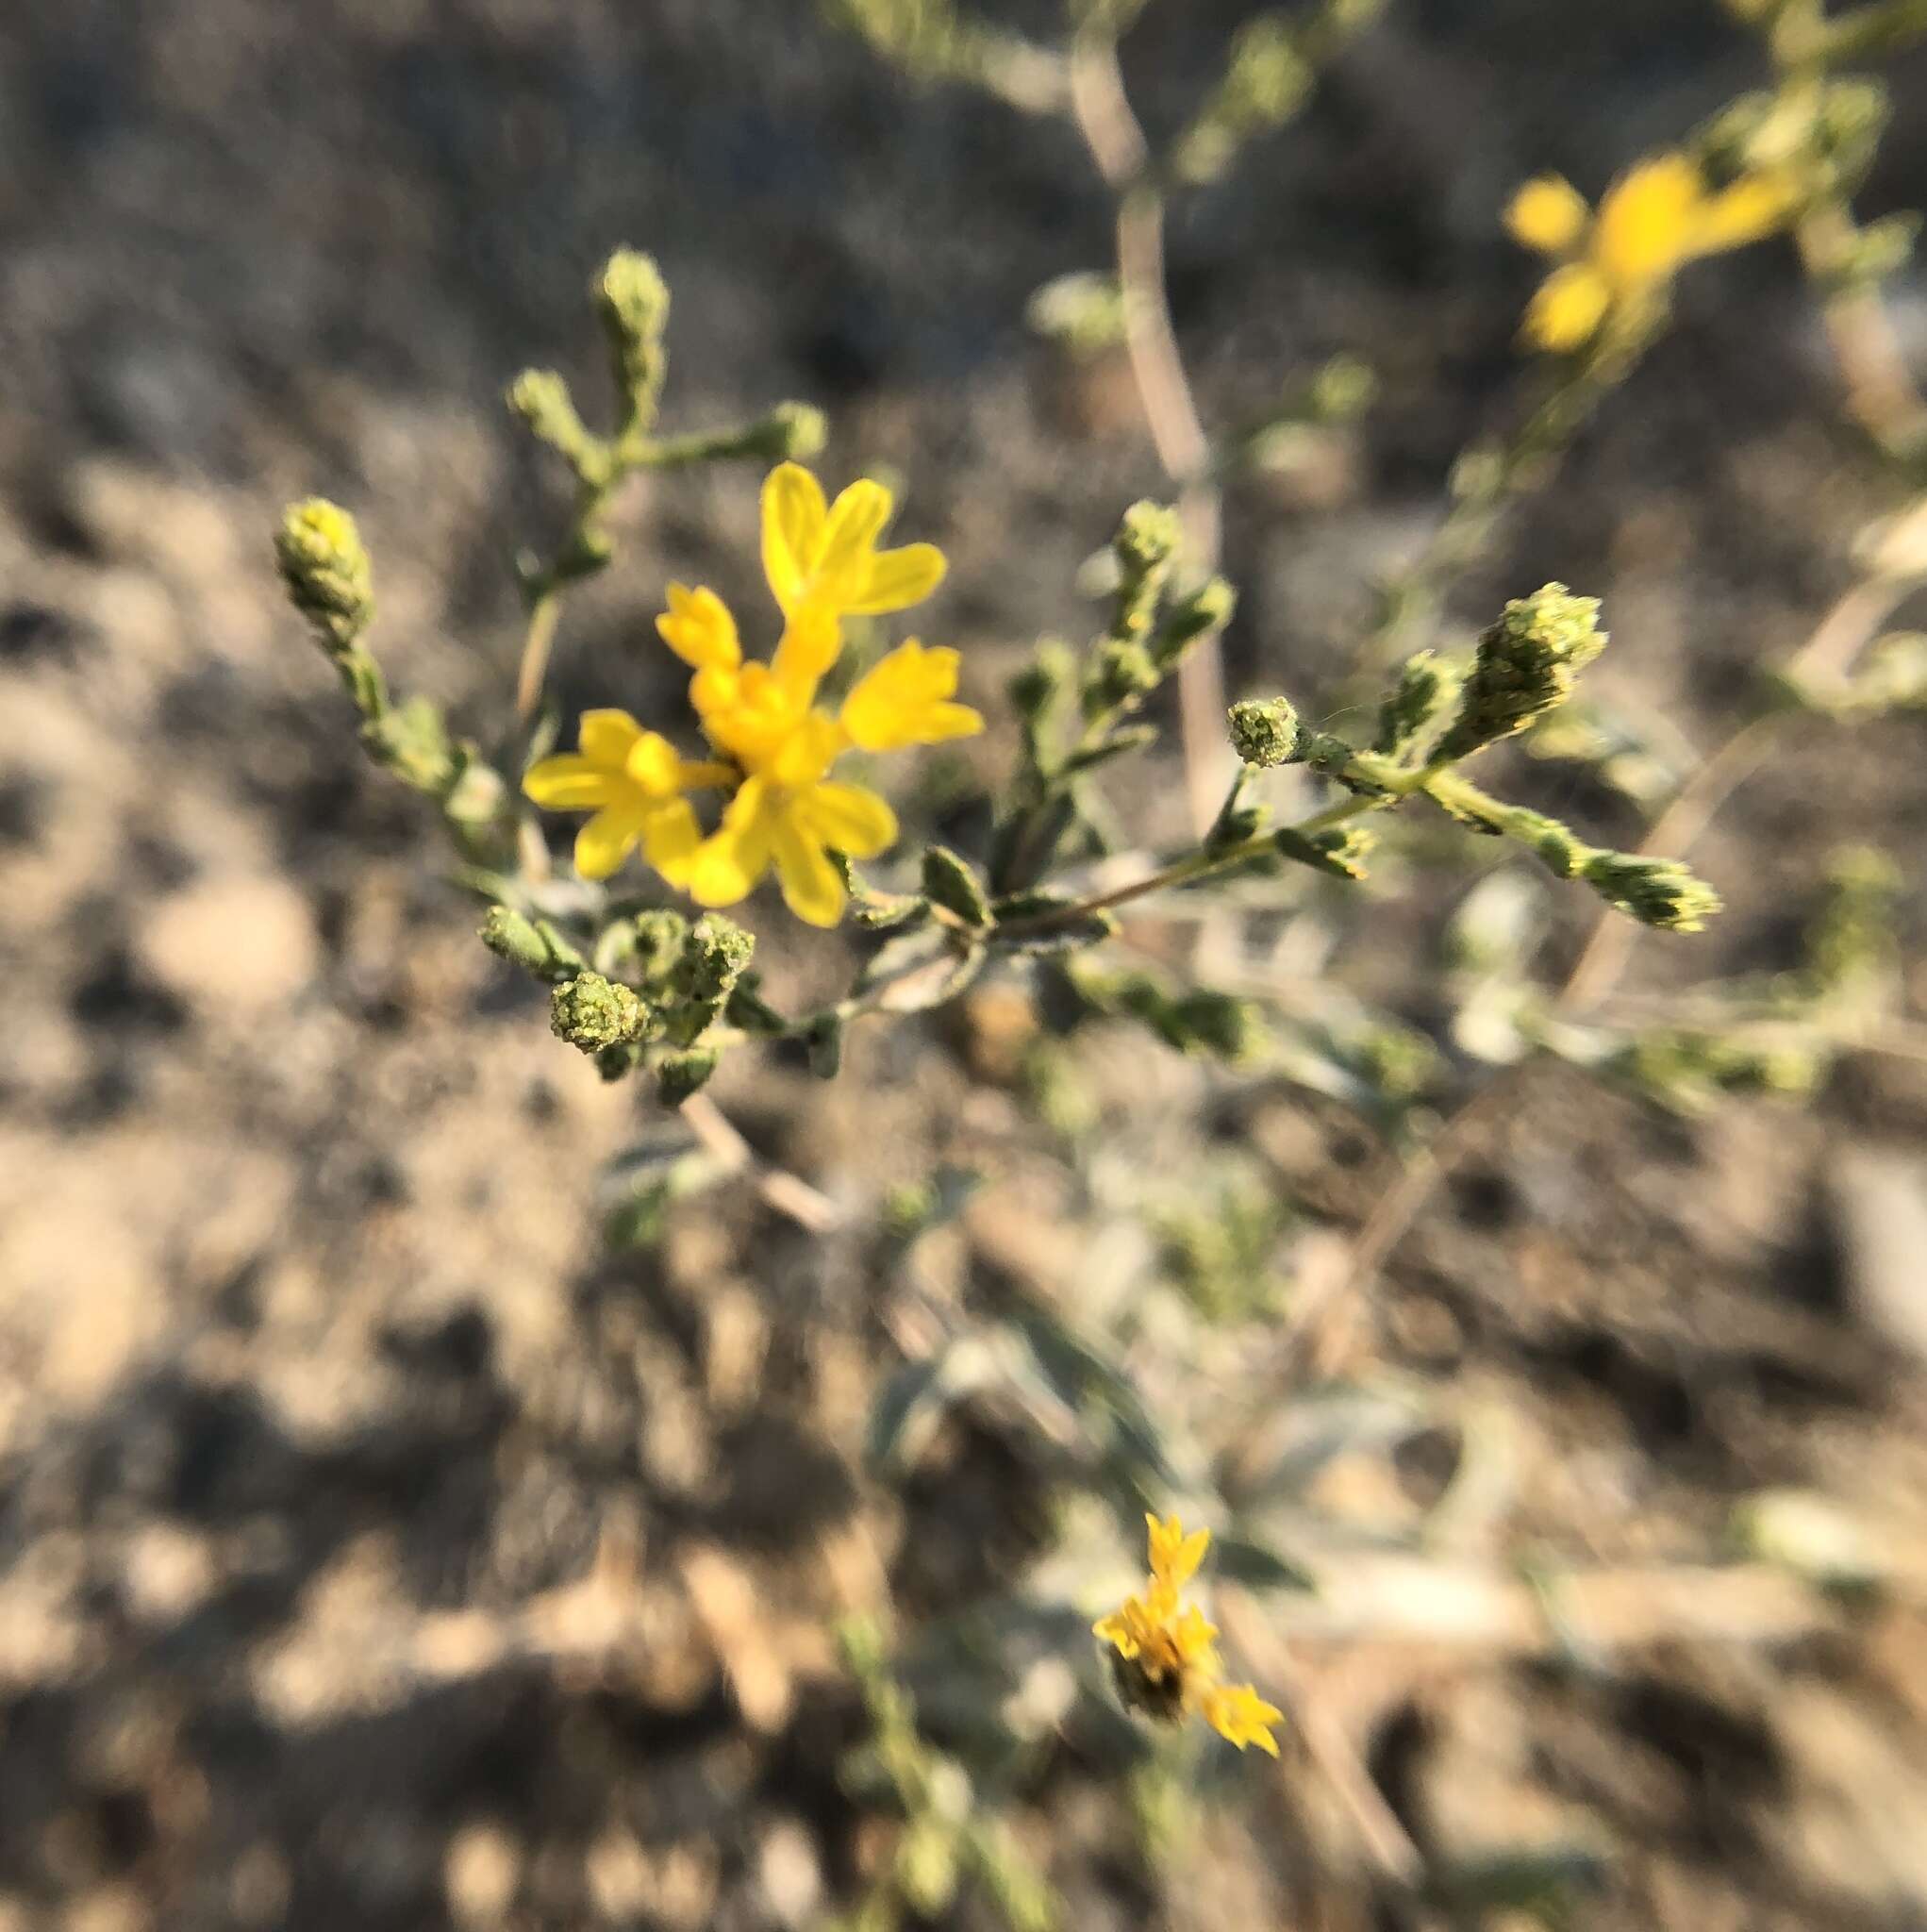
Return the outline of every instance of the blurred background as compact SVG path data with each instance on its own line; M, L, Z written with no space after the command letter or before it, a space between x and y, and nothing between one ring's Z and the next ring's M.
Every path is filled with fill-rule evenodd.
M1039 284L1107 262L1109 205L1071 131L957 88L917 92L796 0L12 0L0 25L0 1929L808 1926L861 1891L879 1824L837 1774L864 1724L824 1629L889 1603L912 1630L1000 1599L1054 1543L1054 1471L995 1413L951 1415L892 1487L864 1474L866 1417L930 1307L1081 1312L1126 1280L1303 1278L1358 1228L1398 1161L1338 1103L1214 1073L1131 1035L1045 1050L1023 1000L993 986L938 1022L857 1032L834 1087L780 1058L732 1061L717 1097L754 1148L835 1204L837 1225L811 1233L741 1184L710 1190L646 1243L606 1242L610 1160L666 1124L549 1037L540 997L482 950L420 805L361 761L331 675L280 604L267 539L284 500L322 491L356 510L376 560L383 662L479 732L508 704L520 629L512 555L555 540L565 491L497 400L529 361L602 394L586 280L618 243L654 251L674 292L666 427L704 427L797 395L831 414L824 474L901 478L903 532L944 544L953 576L919 627L964 649L966 694L988 707L1039 630L1092 628L1077 570L1159 476L1117 358L1072 363L1024 326ZM1494 1561L1698 1562L1758 1490L1813 1488L1927 1530L1927 1277L1877 1258L1919 1254L1927 1066L1852 1057L1812 1106L1746 1101L1683 1122L1550 1064L1520 1077L1340 1337L1343 1372L1452 1402L1461 1433L1333 1475L1332 1508L1404 1525L1474 1413L1504 1436L1505 1504L1484 1527ZM1406 1925L1359 1820L1377 1806L1431 1857L1596 1840L1614 1849L1572 1923L1615 1927L1919 1928L1927 1915L1927 1621L1899 1601L1816 1618L1773 1645L1653 1637L1606 1659L1544 1640L1307 1645L1297 1688L1367 1780L1344 1804L1303 1749L1221 1765L1171 1865L1107 1750L1050 1712L1010 1814L1079 1928ZM1589 192L1761 76L1757 50L1714 8L1683 1L1395 0L1296 123L1173 219L1171 298L1208 421L1236 423L1342 350L1378 372L1377 407L1305 463L1230 491L1224 565L1244 598L1225 649L1234 691L1329 691L1373 609L1371 589L1437 523L1453 456L1518 405L1517 320L1536 276L1499 223L1514 184L1550 166ZM1845 549L1885 498L1850 434L1790 251L1770 245L1694 273L1673 330L1453 602L1463 627L1552 576L1605 597L1616 646L1595 675L1620 707L1716 743L1753 666L1792 650L1845 580ZM1920 851L1927 790L1917 727L1804 734L1725 814L1698 857L1733 908L1703 942L1644 942L1636 984L1782 965L1838 845ZM671 575L760 612L751 473L645 479L623 503L620 564L570 605L557 694L669 716L678 680L649 629ZM1154 131L1181 125L1250 6L1164 0L1126 42L1126 75ZM1436 940L1455 885L1394 894L1340 970L1420 1026L1437 1021ZM1867 212L1902 204L1927 175L1927 64L1913 62ZM976 1184L916 1256L878 1228L933 1172ZM844 958L758 902L753 922L805 991ZM1113 803L1153 842L1174 830L1172 767L1155 760ZM1600 837L1637 838L1628 803L1574 779L1556 801ZM927 766L936 823L1008 753L995 737L970 764ZM1927 359L1927 288L1901 283L1899 324ZM1044 34L1055 6L985 9ZM942 1923L996 1924L967 1895Z

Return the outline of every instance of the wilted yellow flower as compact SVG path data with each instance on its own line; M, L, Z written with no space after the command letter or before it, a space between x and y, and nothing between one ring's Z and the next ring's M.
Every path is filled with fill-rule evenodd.
M578 832L574 852L575 868L584 878L602 879L613 874L640 843L650 863L673 880L685 869L701 841L701 830L686 791L729 783L735 774L727 765L685 762L666 740L641 728L630 715L617 708L586 712L580 720L577 754L546 758L530 767L523 778L523 791L535 804L554 810L589 810L594 814Z
M1207 1529L1186 1535L1176 1515L1163 1521L1147 1514L1150 1574L1143 1595L1134 1595L1094 1625L1094 1634L1112 1648L1115 1679L1124 1703L1155 1719L1174 1724L1194 1711L1240 1751L1253 1743L1275 1757L1279 1750L1270 1726L1283 1716L1250 1686L1225 1686L1219 1681L1221 1664L1215 1643L1219 1633L1194 1606L1180 1605L1180 1592L1198 1569L1210 1541Z
M898 610L928 594L944 574L942 554L927 542L878 553L874 545L893 506L888 491L870 480L851 485L829 506L809 472L788 462L771 474L763 491L763 557L772 591L788 621L769 664L744 660L736 620L713 591L673 584L658 633L693 670L689 696L710 741L741 770L743 780L718 830L705 841L679 880L701 905L737 904L772 867L790 909L811 924L834 925L841 916L847 892L829 853L872 858L895 840L898 824L889 805L869 788L830 779L831 765L847 749L886 752L976 733L984 722L975 710L955 703L958 654L910 641L886 656L854 687L835 717L814 706L818 688L841 653L841 616Z
M1583 348L1615 312L1636 312L1654 298L1687 261L1759 240L1785 222L1798 200L1791 177L1774 171L1747 175L1719 192L1709 192L1696 165L1684 155L1670 153L1641 163L1614 183L1595 214L1572 187L1559 176L1541 176L1520 189L1506 213L1507 225L1518 242L1540 253L1568 258L1542 283L1526 315L1525 335L1535 345L1557 354Z

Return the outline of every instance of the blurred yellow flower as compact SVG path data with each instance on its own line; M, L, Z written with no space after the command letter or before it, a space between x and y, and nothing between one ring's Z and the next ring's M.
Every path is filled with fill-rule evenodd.
M1226 1686L1218 1681L1222 1665L1215 1644L1219 1633L1194 1606L1180 1605L1180 1592L1197 1572L1210 1541L1207 1529L1187 1535L1175 1514L1165 1521L1147 1515L1150 1575L1143 1596L1134 1595L1093 1626L1095 1635L1115 1652L1114 1671L1121 1695L1129 1706L1163 1722L1176 1723L1194 1711L1240 1751L1253 1744L1275 1757L1279 1749L1271 1728L1283 1715L1251 1686Z
M524 774L523 791L538 807L563 811L588 810L593 814L578 833L574 850L575 868L585 879L604 879L612 874L640 843L650 863L673 880L686 866L701 841L701 831L686 791L730 783L735 773L723 763L687 763L660 735L643 730L630 715L617 708L585 712L579 722L578 753L541 758Z
M1798 200L1791 177L1775 172L1744 176L1723 190L1710 192L1696 165L1684 155L1669 153L1634 167L1608 191L1595 214L1569 183L1556 176L1538 177L1520 188L1507 210L1506 225L1516 240L1536 252L1567 258L1541 286L1528 310L1523 330L1532 344L1555 354L1584 348L1615 313L1638 313L1688 261L1759 240L1785 223Z

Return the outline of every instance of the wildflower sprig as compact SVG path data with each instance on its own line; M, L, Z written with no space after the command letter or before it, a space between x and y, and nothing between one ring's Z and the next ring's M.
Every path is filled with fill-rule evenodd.
M882 1631L867 1620L851 1620L839 1631L844 1658L861 1692L870 1735L842 1759L839 1778L854 1799L893 1817L899 1825L889 1856L872 1878L864 1901L848 1919L833 1923L827 1932L878 1932L900 1924L905 1913L923 1921L947 1911L966 1885L978 1889L1010 1932L1053 1932L1062 1923L1060 1903L1044 1875L1024 1853L984 1790L959 1759L936 1748L920 1730L916 1703L889 1666Z
M517 688L517 713L526 722L537 710L566 588L606 567L614 553L606 517L622 485L638 472L731 458L774 460L813 456L822 445L825 425L820 412L801 403L783 403L757 421L737 428L663 439L652 435L667 369L666 335L672 299L655 259L636 250L621 249L610 257L592 283L591 297L604 333L617 408L615 426L605 436L587 428L562 376L553 371L526 369L507 391L508 406L536 438L561 456L575 477L575 496L568 529L546 561L525 554L517 564L528 619Z
M1199 1570L1211 1540L1208 1529L1186 1533L1177 1516L1163 1520L1147 1514L1150 1574L1142 1593L1132 1595L1094 1625L1094 1635L1112 1651L1113 1680L1126 1707L1160 1723L1174 1724L1197 1715L1240 1751L1254 1745L1274 1757L1279 1753L1272 1728L1283 1713L1261 1697L1254 1685L1225 1686L1217 1643L1219 1632L1194 1605L1183 1602L1183 1592Z

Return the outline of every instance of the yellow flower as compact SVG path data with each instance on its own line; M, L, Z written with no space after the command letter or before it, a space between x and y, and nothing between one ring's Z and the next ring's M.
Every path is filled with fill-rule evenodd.
M1180 1592L1199 1568L1209 1542L1209 1531L1200 1530L1187 1536L1176 1515L1164 1521L1147 1515L1151 1574L1142 1596L1134 1595L1093 1626L1096 1637L1115 1651L1114 1674L1121 1694L1128 1706L1160 1721L1176 1723L1194 1711L1240 1751L1254 1744L1275 1757L1279 1749L1270 1727L1283 1716L1250 1686L1225 1686L1219 1681L1221 1665L1216 1647L1218 1632L1195 1607L1180 1605Z
M875 791L829 777L832 763L847 749L888 752L981 731L982 716L955 701L958 654L910 641L887 655L856 684L835 718L815 704L818 688L841 653L841 617L895 610L926 596L944 574L942 554L928 543L878 553L874 543L892 508L888 491L868 479L852 485L830 506L808 472L787 463L772 473L763 492L763 554L771 586L788 620L770 663L744 660L736 620L714 591L673 583L657 628L665 642L693 669L689 696L708 741L739 767L743 778L720 824L676 878L703 905L726 906L743 899L772 868L790 909L811 924L834 925L842 915L847 892L830 853L872 858L897 838L896 815Z
M725 812L718 831L700 844L684 880L691 896L705 906L726 906L742 900L773 865L789 909L809 924L830 927L841 918L846 897L843 881L828 855L832 849L856 858L872 858L895 841L898 822L887 802L867 788L828 778L829 768L845 742L839 725L820 712L803 719L765 762L751 770Z
M551 809L594 813L579 831L574 849L575 869L586 879L605 879L613 874L640 843L650 863L673 882L694 855L703 836L685 791L727 783L735 775L727 765L685 762L664 738L642 729L631 716L617 708L587 711L580 720L577 754L548 757L530 767L523 778L523 791L536 805Z
M1614 314L1639 314L1688 261L1760 239L1783 224L1798 203L1792 177L1770 170L1744 176L1724 190L1710 193L1697 167L1683 154L1668 154L1635 166L1609 190L1595 214L1569 183L1556 176L1538 177L1520 188L1506 212L1507 228L1525 247L1566 259L1541 286L1528 310L1523 332L1533 344L1556 354L1585 347Z
M906 608L930 595L945 575L946 561L935 545L920 543L879 553L875 544L895 506L889 491L870 478L853 483L830 505L813 474L794 463L783 463L769 475L762 495L762 552L765 573L786 618L809 606L833 615L880 615Z

